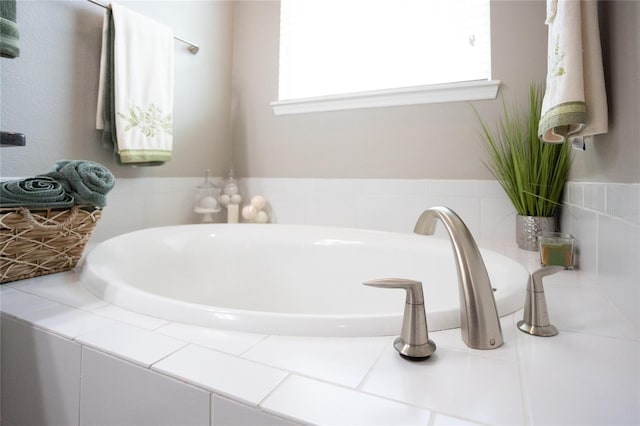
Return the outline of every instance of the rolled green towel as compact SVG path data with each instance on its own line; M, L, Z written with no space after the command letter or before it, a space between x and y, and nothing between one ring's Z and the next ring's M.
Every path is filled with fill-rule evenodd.
M16 0L0 0L0 56L10 58L15 58L19 56L20 51L18 42L19 40L19 32L16 20Z
M43 208L69 208L75 204L73 196L65 191L62 185L54 179L49 177L34 177L25 179L0 182L0 207L8 207Z
M106 194L115 186L115 178L111 172L104 166L95 162L83 160L60 160L54 165L51 171L39 176L47 176L56 180L62 184L63 188L75 198L76 204L90 204L99 207L105 207L107 202Z

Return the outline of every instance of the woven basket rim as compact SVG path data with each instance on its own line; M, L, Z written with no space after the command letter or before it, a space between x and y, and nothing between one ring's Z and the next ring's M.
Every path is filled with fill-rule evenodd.
M41 207L33 208L22 206L8 207L4 207L0 206L0 214L3 213L13 211L18 211L24 209L28 210L32 212L43 211L61 211L70 210L75 207L76 208L87 211L102 210L102 208L89 204L77 204L70 207L63 208L55 207Z
M86 244L102 214L102 209L91 205L76 205L69 208L39 208L11 207L0 208L0 243L0 256L2 260L0 267L0 284L7 282L74 269L82 254Z

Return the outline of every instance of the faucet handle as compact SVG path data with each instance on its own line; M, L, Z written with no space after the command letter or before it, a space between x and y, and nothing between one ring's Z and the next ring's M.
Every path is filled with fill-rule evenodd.
M364 285L381 288L401 288L407 291L403 318L401 334L394 342L394 347L402 357L411 360L422 360L427 358L435 352L436 346L434 342L428 338L428 331L424 306L424 298L421 282L407 279L395 278L385 278L367 281L363 283Z
M543 285L542 278L564 269L562 266L550 266L539 269L530 274L527 286L527 291L524 309L524 315L523 319L517 323L518 328L524 332L533 335L548 337L554 336L558 334L557 328L550 323Z
M527 290L537 292L544 292L542 281L542 278L546 276L552 275L564 269L564 267L560 266L548 266L539 269L534 272L530 274L530 278L528 282Z
M407 292L406 303L415 305L424 303L424 300L422 287L422 283L418 281L408 279L396 278L383 278L368 281L363 283L364 285L381 288L404 288Z

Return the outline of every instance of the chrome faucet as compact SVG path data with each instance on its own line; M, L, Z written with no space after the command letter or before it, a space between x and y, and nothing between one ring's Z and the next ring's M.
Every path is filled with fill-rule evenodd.
M421 214L415 226L414 232L423 235L434 235L436 224L436 219L440 219L444 225L450 237L457 268L460 304L460 316L462 339L469 347L477 349L494 349L500 347L503 343L503 337L492 288L486 268L481 255L473 237L467 227L458 215L448 207L437 206L428 209Z

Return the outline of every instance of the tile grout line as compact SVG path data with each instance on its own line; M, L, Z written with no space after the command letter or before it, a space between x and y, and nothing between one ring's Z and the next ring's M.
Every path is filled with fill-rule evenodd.
M382 345L378 355L374 361L369 367L365 373L360 381L354 389L360 392L365 392L361 389L367 381L372 372L374 368L380 361L388 349L386 346L388 344L386 343Z
M74 339L74 343L78 344L80 348L79 347L80 352L79 379L79 383L78 406L78 425L82 425L81 417L82 413L82 399L83 379L83 375L84 367L83 369L84 359L84 346L78 342L77 343Z

